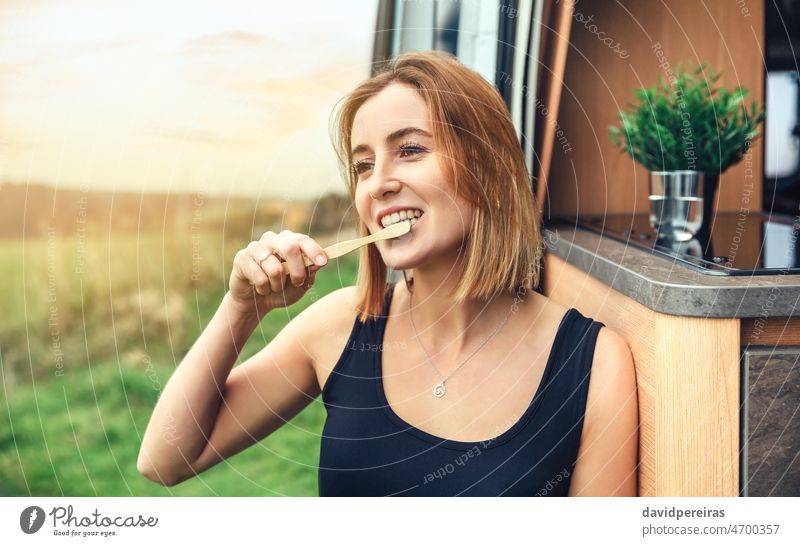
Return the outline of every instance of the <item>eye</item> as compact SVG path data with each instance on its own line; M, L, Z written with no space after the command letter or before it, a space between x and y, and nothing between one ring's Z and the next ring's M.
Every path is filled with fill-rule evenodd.
M412 142L408 142L400 146L400 157L407 157L411 155L417 155L428 151L423 147L419 145Z
M428 151L425 147L412 142L408 142L398 147L399 157L404 158L424 153ZM371 159L363 159L352 163L352 171L357 178L374 167L374 161Z
M363 159L354 163L352 167L353 173L357 176L361 175L368 170L372 168L372 161L367 159Z

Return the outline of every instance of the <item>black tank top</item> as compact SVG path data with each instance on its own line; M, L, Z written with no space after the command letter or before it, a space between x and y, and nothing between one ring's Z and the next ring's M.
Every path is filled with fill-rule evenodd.
M569 309L560 323L537 391L522 417L503 433L491 439L467 442L443 439L414 427L395 414L386 399L382 384L381 353L386 322L395 282L388 285L381 315L361 323L356 319L345 349L320 393L327 412L320 449L319 496L383 496L400 495L435 496L566 496L576 461L582 428L595 343L599 330L604 324L585 317L573 307Z

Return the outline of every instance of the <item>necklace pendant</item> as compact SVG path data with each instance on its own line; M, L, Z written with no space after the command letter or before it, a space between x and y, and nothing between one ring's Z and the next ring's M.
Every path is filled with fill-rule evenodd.
M434 397L435 395L438 399L439 398L443 397L446 393L446 389L444 385L444 382L440 382L434 387L433 391Z

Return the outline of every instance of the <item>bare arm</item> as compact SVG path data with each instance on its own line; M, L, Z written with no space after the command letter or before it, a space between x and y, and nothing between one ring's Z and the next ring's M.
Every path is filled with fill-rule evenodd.
M137 465L140 473L152 480L167 485L175 484L177 473L195 460L205 446L218 412L221 399L222 389L241 349L258 324L258 319L254 316L249 317L236 312L229 304L229 295L227 293L212 319L170 378L161 394L151 417L142 442Z
M618 334L603 326L599 331L592 368L584 424L577 461L570 485L569 496L637 496L638 425L638 401L634 362L627 342Z
M174 485L212 466L221 460L260 440L289 420L319 394L312 358L307 351L306 334L313 325L305 326L307 319L326 297L299 314L262 351L231 371L243 346L265 314L274 309L290 305L299 299L313 282L317 266L311 268L308 286L301 283L307 276L301 252L314 257L322 249L313 240L287 231L279 235L268 231L260 241L251 243L236 255L230 286L214 316L168 381L155 407L141 445L137 465L139 472L156 483ZM261 254L276 248L290 263L292 286L286 281L277 257L260 258Z

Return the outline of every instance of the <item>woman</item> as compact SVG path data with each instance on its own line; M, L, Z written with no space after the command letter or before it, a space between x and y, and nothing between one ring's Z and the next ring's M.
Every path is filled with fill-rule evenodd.
M535 292L540 280L541 232L523 156L507 108L495 88L448 53L423 52L402 54L381 73L359 85L345 100L338 114L337 149L360 220L360 235L371 234L396 221L412 222L410 234L362 247L357 283L321 297L290 322L263 350L231 371L236 356L264 314L298 301L313 284L316 271L326 263L323 249L310 237L288 231L265 234L235 255L229 290L216 314L165 387L148 426L138 460L141 474L169 486L197 474L269 435L321 394L328 413L321 443L319 479L320 495L635 495L638 434L636 386L632 359L625 340L604 326ZM403 272L404 282L387 282L386 267ZM281 258L288 263L290 284L281 272ZM303 256L319 261L306 269Z

